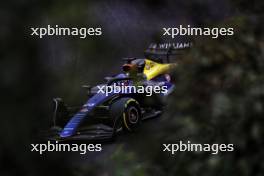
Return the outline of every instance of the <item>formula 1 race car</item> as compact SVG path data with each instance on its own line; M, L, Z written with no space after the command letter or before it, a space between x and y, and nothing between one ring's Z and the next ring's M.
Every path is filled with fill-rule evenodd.
M163 108L166 104L166 97L171 93L174 88L170 74L170 73L178 64L168 62L169 60L149 58L145 59L131 58L124 58L125 62L122 73L116 75L111 77L106 77L106 83L98 85L93 87L89 86L84 86L87 90L89 99L80 107L67 107L61 98L54 98L54 102L55 106L53 118L53 134L51 138L57 140L77 140L81 139L90 140L105 140L112 139L120 132L128 132L135 131L140 124L141 121L147 119L155 117L162 113ZM106 93L102 91L99 91L100 87L110 87L117 86L121 87L136 86L145 87L165 87L166 91L158 93L154 93L150 96L145 92L130 91L128 92L114 92L114 91Z

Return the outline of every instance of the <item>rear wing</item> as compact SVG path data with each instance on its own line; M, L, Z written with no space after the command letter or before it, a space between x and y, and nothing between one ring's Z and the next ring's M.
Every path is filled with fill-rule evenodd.
M185 42L181 43L151 43L144 53L146 58L160 63L167 63L176 62L178 57L177 56L181 55L191 48L192 47L192 43L190 42Z

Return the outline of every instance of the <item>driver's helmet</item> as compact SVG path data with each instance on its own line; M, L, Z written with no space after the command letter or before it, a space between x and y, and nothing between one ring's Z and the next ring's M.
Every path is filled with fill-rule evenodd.
M127 72L128 73L142 73L144 69L145 64L145 60L143 59L137 59L133 60L129 63L123 65L123 71Z

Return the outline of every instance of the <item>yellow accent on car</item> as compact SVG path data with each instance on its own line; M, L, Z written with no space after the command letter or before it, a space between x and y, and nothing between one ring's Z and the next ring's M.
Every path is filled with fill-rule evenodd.
M131 131L131 130L127 124L126 119L126 117L124 116L126 116L124 112L123 114L123 121L126 128L130 131Z
M125 108L127 108L127 107L130 102L134 102L134 100L133 99L129 99L125 104Z
M148 81L149 80L150 80L155 77L162 74L165 74L171 71L177 64L175 63L164 64L158 63L148 59L145 59L145 65L143 73L146 75Z

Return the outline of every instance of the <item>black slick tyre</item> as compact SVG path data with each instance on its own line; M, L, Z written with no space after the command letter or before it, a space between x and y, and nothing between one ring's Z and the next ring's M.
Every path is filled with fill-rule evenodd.
M141 119L141 111L139 103L134 99L125 97L126 98L121 98L117 100L111 105L110 112L114 122L114 131L116 131L120 129L122 126L123 131L130 132L135 131L138 127L140 123Z

